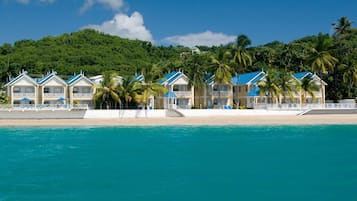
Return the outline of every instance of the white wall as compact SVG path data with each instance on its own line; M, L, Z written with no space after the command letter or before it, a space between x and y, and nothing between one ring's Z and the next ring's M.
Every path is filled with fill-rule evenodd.
M97 118L146 118L162 118L166 116L165 110L87 110L86 114L85 114L84 118L90 119Z
M177 110L180 112L186 117L207 117L228 116L246 116L244 115L252 116L257 115L255 116L268 115L296 115L302 112L300 111L281 111L261 110L238 110L234 109L230 110L216 109L209 109L205 110Z
M231 110L213 109L203 110L177 110L180 112L186 117L206 117L229 116L243 116L247 115L252 116L257 115L255 116L268 115L296 115L302 112L300 111L280 111L258 110ZM88 110L83 118L92 119L97 119L95 118L101 119L105 118L109 119L114 118L163 118L167 116L165 110Z

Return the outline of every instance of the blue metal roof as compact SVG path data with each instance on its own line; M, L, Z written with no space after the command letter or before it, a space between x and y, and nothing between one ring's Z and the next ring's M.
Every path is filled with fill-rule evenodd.
M214 84L215 79L215 75L211 73L206 73L205 76L205 80L206 84L210 85Z
M38 84L37 81L28 75L27 76L27 71L23 71L21 74L14 78L13 78L10 80L9 81L5 86L9 86L19 80L20 78L25 77L26 77L36 85Z
M78 75L75 75L71 77L66 81L68 85L69 85L76 81L80 78L81 78L81 74L76 74Z
M136 80L141 81L145 80L144 79L144 76L141 74L137 75L134 76Z
M164 94L164 97L167 98L177 98L176 94L173 92L168 92Z
M235 85L242 85L247 84L249 83L254 84L264 77L264 73L261 71L257 71L255 72L247 73L243 74L239 74L236 76L232 78L232 83Z
M182 72L178 72L175 71L171 72L165 75L162 81L161 79L159 82L161 84L165 84L172 85L173 83L174 82L180 77L184 75Z
M310 76L314 75L310 72L298 72L300 73L295 73L294 76L296 79L301 80L305 77L308 76Z
M252 97L256 97L261 95L259 95L260 89L260 88L256 86L257 87L255 87L245 96Z
M55 72L51 72L53 73L48 74L42 78L37 79L38 84L42 84L57 74Z

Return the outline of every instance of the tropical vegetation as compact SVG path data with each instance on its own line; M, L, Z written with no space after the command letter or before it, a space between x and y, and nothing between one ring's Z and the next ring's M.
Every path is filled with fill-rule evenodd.
M264 45L253 47L248 36L244 35L239 35L236 42L226 45L209 47L199 46L200 53L194 52L189 48L181 46L158 46L148 42L136 40L129 40L87 29L72 33L54 37L50 36L37 41L33 40L21 40L11 44L6 43L0 46L0 80L2 84L7 82L9 76L16 76L21 69L25 69L34 77L44 74L46 71L55 70L64 78L82 70L89 76L111 71L125 79L120 83L111 81L114 75L104 75L105 79L101 85L96 87L97 91L95 98L98 107L105 108L129 107L137 104L147 105L150 96L164 92L157 82L165 73L175 70L182 70L191 79L190 84L196 88L203 87L207 73L215 74L217 81L222 82L228 82L230 77L236 74L260 70L275 72L265 83L260 83L262 88L261 93L267 93L271 100L278 98L283 102L290 97L291 83L285 78L292 72L311 71L327 82L326 98L332 100L357 97L357 29L352 27L353 22L344 16L331 24L335 32L331 35L321 33L312 36L308 36L286 43L274 41ZM144 81L138 83L129 77L137 74L145 74ZM309 94L307 87L305 91ZM283 95L280 91L284 91Z

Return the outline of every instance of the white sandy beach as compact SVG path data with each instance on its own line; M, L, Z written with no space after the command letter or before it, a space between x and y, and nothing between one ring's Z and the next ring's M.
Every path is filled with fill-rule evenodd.
M357 115L353 114L354 115L310 115L306 116L284 115L246 116L230 116L208 117L195 117L173 118L148 118L108 119L4 119L0 120L0 126L5 127L28 126L106 126L149 126L172 125L312 125L320 124L324 125L329 124L350 124L357 125Z

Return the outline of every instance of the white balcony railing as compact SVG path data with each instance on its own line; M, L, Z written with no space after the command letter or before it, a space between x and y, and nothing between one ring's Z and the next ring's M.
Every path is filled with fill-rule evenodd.
M74 93L73 96L73 98L86 98L90 99L94 96L93 95L92 93Z
M64 93L44 93L44 98L60 98L65 96Z
M227 96L231 96L232 94L232 92L230 91L213 91L212 95L215 96L220 97L218 96L222 97Z
M88 109L88 105L86 104L75 105L65 104L21 104L16 104L12 105L8 104L0 104L0 110L15 111L28 111L35 110L33 111L42 110L72 110L74 109L79 110L84 110Z
M251 104L251 105L254 109L258 109L277 110L297 110L316 109L357 109L357 104L352 103L345 103L347 104L341 103L337 103L317 104L301 104L301 105L297 103L285 104L266 104L262 103L260 104Z
M35 93L13 93L13 97L16 98L25 98L23 97L30 98L34 98L35 97Z
M177 97L192 97L193 95L191 91L174 91L174 93L175 93Z

